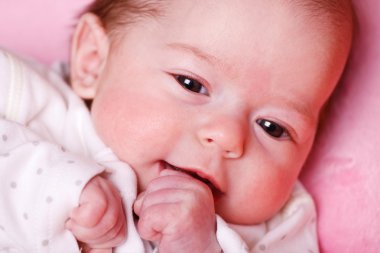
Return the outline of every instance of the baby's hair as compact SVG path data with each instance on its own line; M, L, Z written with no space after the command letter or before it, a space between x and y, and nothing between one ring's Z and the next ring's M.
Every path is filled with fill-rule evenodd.
M346 26L352 27L353 23L353 10L351 0L307 0L309 1L301 0L286 0L286 2L289 2L306 10L307 15L311 16L319 22L323 24L324 23L333 27L338 28L343 28Z
M114 33L118 27L123 27L127 25L138 21L143 18L155 17L159 15L160 11L159 6L161 6L163 1L161 0L95 0L88 8L86 11L90 12L98 16L102 22L106 30L110 35L114 35Z
M350 0L307 0L309 1L301 0L286 0L286 2L294 3L295 4L299 6L306 7L304 8L308 10L315 16L317 16L325 14L332 16L339 19L336 21L345 21L344 19L340 20L341 17L346 18L350 18L352 13L352 4Z
M347 42L352 42L352 38L354 26L354 13L351 0L285 0L285 1L295 6L300 8L306 12L302 12L309 17L310 21L314 21L320 24L322 29L326 29L336 34L340 30L339 36L329 36L330 39L335 39L337 43L347 44Z
M133 23L145 18L153 18L161 15L163 11L163 3L169 1L159 0L95 0L88 8L86 11L91 12L98 16L102 22L107 32L111 37L118 34L117 32L119 27L125 27L129 24ZM302 9L306 10L305 13L319 22L326 24L326 28L332 25L341 29L345 26L352 27L353 12L351 0L274 0L274 2L285 4L291 4Z

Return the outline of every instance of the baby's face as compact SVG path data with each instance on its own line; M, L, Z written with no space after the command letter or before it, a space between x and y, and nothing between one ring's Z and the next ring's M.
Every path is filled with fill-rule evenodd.
M100 136L119 158L129 163L137 173L140 193L164 169L176 169L197 174L210 184L214 195L216 212L229 222L242 224L262 222L276 213L287 200L314 139L320 110L337 81L345 59L345 52L325 38L330 35L317 25L311 25L306 15L298 15L284 4L276 4L266 0L217 1L205 0L199 1L177 0L171 2L165 9L164 15L132 24L125 32L125 36L110 49L106 64L100 74L92 109L93 120Z

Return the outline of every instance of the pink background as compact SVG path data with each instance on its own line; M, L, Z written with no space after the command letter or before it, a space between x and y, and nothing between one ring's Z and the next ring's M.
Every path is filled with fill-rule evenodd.
M334 95L329 117L318 139L311 157L304 170L303 181L316 199L319 215L319 232L321 239L320 244L323 252L334 253L371 253L380 252L380 109L380 0L358 0L354 1L356 8L358 24L353 52L342 84Z
M76 23L77 17L81 10L91 2L91 0L0 0L0 45L23 55L29 56L45 63L50 63L56 60L65 60L68 58L69 46L72 31Z
M355 0L358 21L357 36L350 61L342 82L334 96L328 119L324 125L302 175L302 180L315 198L319 215L318 226L320 238L321 251L327 253L371 253L380 252L380 186L380 42L380 0ZM29 56L45 63L68 59L69 43L76 16L82 8L88 4L91 0L0 0L0 45L23 55Z

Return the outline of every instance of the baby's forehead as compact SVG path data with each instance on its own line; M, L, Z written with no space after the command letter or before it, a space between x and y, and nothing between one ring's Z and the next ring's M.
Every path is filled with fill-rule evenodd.
M127 0L96 0L88 7L87 11L95 13L104 21L112 23L123 23L123 21L127 21L130 17L159 17L168 11L172 11L171 6L172 3L178 2L178 0L167 0L163 1L151 0L137 0L133 1ZM331 15L331 16L350 15L351 9L350 0L270 0L266 0L266 2L270 2L271 5L277 5L281 7L290 7L299 10L304 13L308 13L312 16ZM213 6L224 5L235 5L236 1L219 1L211 3ZM203 1L198 1L196 5L210 5L207 0ZM259 2L263 0L248 0L248 2ZM241 2L246 0L235 0Z

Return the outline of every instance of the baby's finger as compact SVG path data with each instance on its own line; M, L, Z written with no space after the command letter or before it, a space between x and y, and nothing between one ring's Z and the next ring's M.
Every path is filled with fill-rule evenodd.
M91 248L91 247L87 245L83 245L82 243L81 248L81 252L84 253L112 253L112 248Z
M85 228L78 226L77 227L73 226L72 230L71 230L77 239L78 240L84 242L94 248L101 248L114 247L119 245L126 240L127 232L127 227L125 222L117 222L114 227L109 230L103 234L99 235L96 227L94 228Z
M108 249L92 249L88 252L91 253L112 253L112 248Z
M133 209L136 214L139 215L141 210L143 201L144 201L145 191L143 192L141 192L138 196L133 205Z
M120 224L117 228L111 230L106 234L99 238L88 242L89 245L94 248L111 248L119 246L124 243L127 237L127 227L125 223Z
M174 189L172 190L181 189L195 191L201 190L202 191L209 190L209 187L203 182L185 173L177 171L165 170L160 173L160 176L152 180L148 185L146 190L147 194L157 191L165 189Z
M92 249L87 253L112 253L112 248L108 249Z
M156 242L160 242L162 237L165 230L170 227L170 223L176 220L179 209L177 204L166 204L164 205L154 205L147 208L143 209L139 218L137 226L138 232L143 239ZM161 214L163 215L156 215Z
M93 227L98 224L101 219L104 215L107 210L108 203L107 198L107 194L104 190L101 184L104 184L98 176L87 183L82 193L80 198L80 202L79 206L72 211L70 216L71 220L81 226L86 227Z
M106 196L108 207L100 221L93 228L94 232L93 236L97 238L103 237L113 231L119 231L121 226L126 223L126 217L123 209L123 205L122 200L118 191L110 184L104 189L104 193Z
M117 237L116 241L122 241L126 235L126 231L120 232L122 227L126 227L126 219L123 208L122 200L118 191L111 184L107 184L103 189L104 194L108 204L107 209L99 222L94 226L90 228L81 226L72 226L71 230L78 239L87 243L96 244L102 244L109 241L115 237Z

